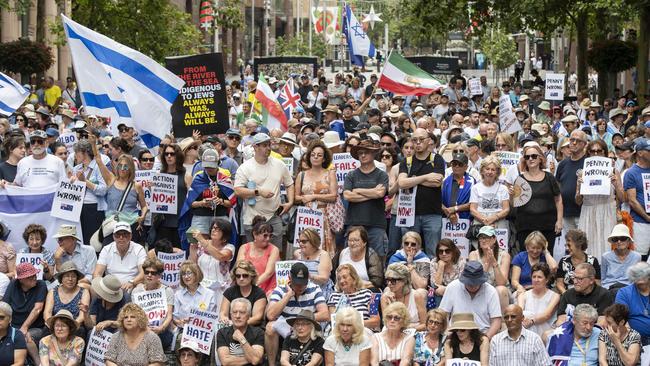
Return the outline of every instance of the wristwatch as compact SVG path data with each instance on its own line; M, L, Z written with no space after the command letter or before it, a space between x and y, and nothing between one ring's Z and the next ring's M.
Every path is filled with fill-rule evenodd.
M254 191L255 196L259 196L259 191L260 190L256 189Z
M244 339L244 340L240 342L241 346L242 346L248 343L247 339Z

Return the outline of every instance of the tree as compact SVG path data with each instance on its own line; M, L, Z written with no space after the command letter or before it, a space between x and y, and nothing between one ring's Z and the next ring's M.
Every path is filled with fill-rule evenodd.
M42 73L51 67L54 61L52 53L50 48L39 42L34 42L25 38L18 39L20 40L0 44L0 69L6 72L19 73L23 76L28 76L35 73L37 74Z
M519 57L514 40L507 34L498 28L494 28L486 30L480 41L481 50L486 55L487 59L494 67L496 71L502 70L510 66L516 62Z
M192 23L191 16L175 7L169 0L74 0L72 12L74 19L78 22L121 43L133 48L147 55L160 62L169 56L197 53L198 48L201 44L201 35L196 26Z
M613 85L614 76L613 74L630 69L636 65L637 57L637 45L633 42L628 42L617 40L606 40L593 43L591 48L587 51L588 64L599 73L599 96L601 100L605 98L608 90L613 90Z
M296 38L291 35L287 35L286 37L277 37L275 47L275 55L280 56L308 55L310 54L308 42L304 41L307 39L308 35L303 32L300 34L300 38ZM326 58L327 46L322 36L318 35L313 35L312 40L312 49L311 54L321 59Z

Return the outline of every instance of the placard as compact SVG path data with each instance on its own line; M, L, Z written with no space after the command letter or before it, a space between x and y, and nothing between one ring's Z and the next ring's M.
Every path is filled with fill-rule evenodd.
M465 359L453 358L455 359L452 359L446 360L446 366L481 366L481 362Z
M158 252L157 255L158 259L162 262L164 266L164 270L160 280L162 284L171 288L175 290L179 287L180 283L180 268L181 264L185 261L185 252L173 253L168 253Z
M408 189L400 189L398 196L398 202L396 222L396 227L410 227L414 226L415 216L415 207L416 203L415 201L417 189L417 185Z
M517 152L501 151L495 151L491 153L500 161L501 165L501 172L500 179L505 179L506 174L508 170L512 167L517 165L520 160L521 154Z
M294 171L294 163L295 159L292 157L283 157L282 159L284 163L289 171L289 172L293 177Z
M144 193L144 197L148 207L151 207L151 194L152 176L157 172L153 170L137 170L135 173L135 182L140 183L142 186ZM151 218L152 214L151 210L148 210L145 218L144 225L151 226Z
M209 355L215 331L218 313L200 310L193 308L190 311L190 320L184 325L181 341L181 346L193 341L197 343L200 352Z
M452 240L458 248L460 250L461 256L467 258L470 252L469 247L470 246L469 239L466 238L467 231L469 230L470 224L470 219L458 219L456 224L452 223L449 219L443 217L442 222L442 229L441 238L446 238Z
M468 80L468 84L471 96L482 95L483 93L482 87L481 87L480 83L480 79L476 78L473 78Z
M43 254L41 253L16 253L16 265L23 263L30 263L38 270L37 277L38 280L43 280L43 266L42 262L44 261Z
M223 134L229 128L228 109L226 97L226 80L224 76L222 53L209 53L200 55L170 57L166 58L166 67L186 82L178 96L172 105L171 109L174 137L191 137L194 130L198 130L202 135Z
M76 132L68 131L61 134L60 135L57 139L57 141L58 141L65 145L69 153L73 153L73 147L76 142L78 142Z
M590 157L585 159L582 171L582 183L580 189L580 195L610 195L611 191L611 176L613 172L613 162L611 158L605 157Z
M564 85L565 73L556 73L546 72L545 77L545 95L544 99L549 100L564 100Z
M647 213L650 213L650 173L642 173L643 186L644 196L645 209Z
M336 170L336 174L339 194L343 191L344 182L346 177L349 172L359 167L360 165L359 161L353 158L350 153L337 153L333 155L333 160L332 162Z
M73 183L61 181L55 193L50 216L73 222L77 222L79 221L86 189L86 182L75 181Z
M152 213L170 214L177 215L177 206L178 200L177 196L178 176L176 175L161 173L157 173L152 176L151 193L151 204L150 209Z
M500 128L501 132L504 132L510 134L515 133L521 130L521 126L514 113L509 95L505 94L499 98L499 118Z
M162 288L154 291L145 291L134 293L132 293L132 302L140 306L145 312L147 316L149 326L156 327L160 326L164 321L167 315L168 305L165 290Z
M509 229L507 228L495 228L495 233L497 241L498 244L500 249L505 251L508 252L509 250Z
M291 260L285 261L277 261L275 266L276 278L276 283L278 287L282 286L286 286L288 282L292 265L299 261Z
M296 213L294 237L294 247L299 247L299 233L306 228L314 228L319 234L321 242L324 242L324 215L322 210L314 209L304 206L298 206L296 209Z
M85 364L87 366L104 366L106 363L104 357L105 353L107 350L111 339L113 334L105 330L99 332L94 328L93 328L86 347Z

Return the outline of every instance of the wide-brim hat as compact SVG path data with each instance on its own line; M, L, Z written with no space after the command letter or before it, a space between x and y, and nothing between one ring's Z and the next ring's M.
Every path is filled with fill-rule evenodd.
M336 105L328 105L323 111L323 113L330 112L337 114L337 115L342 113Z
M641 116L646 116L650 115L650 107L646 107L646 108L642 110Z
M591 107L592 103L590 99L588 98L584 98L581 102L579 106L582 109L587 109Z
M16 266L16 274L15 279L18 280L28 278L37 274L38 274L39 271L35 266L28 262L24 262L19 264Z
M624 110L620 108L615 108L611 110L609 114L609 119L613 119L618 116L620 115L625 116L627 115L627 112Z
M76 322L71 312L65 309L60 309L58 312L47 320L47 325L52 332L54 329L54 324L57 319L62 320L67 323L70 328L69 334L72 335L76 332L78 327Z
M73 112L69 109L63 109L60 113L61 116L64 116L70 118L70 119L74 119L75 116Z
M570 114L561 119L562 124L563 123L575 123L579 120L577 116L574 114Z
M314 327L317 331L321 330L319 323L315 321L315 318L313 312L309 310L301 310L295 317L287 319L287 323L291 326L298 320L306 320L312 323Z
M181 151L185 152L189 147L195 144L199 146L200 142L195 140L191 137L187 137L180 141L180 143L178 144L181 150Z
M351 152L350 152L353 158L358 160L358 155L359 151L364 150L370 151L374 153L375 153L380 149L374 145L371 141L367 140L362 140L360 143L352 147Z
M474 315L471 313L457 313L452 315L451 320L451 325L448 329L449 331L458 330L468 330L479 329L479 328L474 319Z
M542 101L538 106L539 109L542 110L547 111L551 110L551 107L549 102L547 101Z
M60 284L62 282L61 278L63 274L71 272L75 272L78 278L79 279L84 278L85 274L78 270L78 269L76 265L73 261L67 261L61 265L56 274L56 277Z
M72 237L76 239L77 241L81 241L81 240L77 235L76 225L61 225L58 230L52 237L56 239L64 237Z
M343 144L346 142L341 140L339 135L338 132L334 131L326 131L323 136L322 138L322 142L327 146L325 147L332 148Z
M123 296L123 291L121 287L121 283L119 279L113 275L108 275L104 277L98 277L93 279L91 286L94 292L100 297L106 301L113 303L116 303L122 300Z
M484 270L482 263L478 261L468 261L465 266L459 278L460 282L468 286L478 286L484 284L487 280L487 275Z
M520 102L524 101L528 101L530 98L529 99L528 95L524 95L526 94L522 95L521 95L519 100Z
M49 117L51 117L51 115L48 109L44 107L39 107L36 111L36 113Z
M295 134L294 134L290 132L286 132L280 137L279 141L290 145L297 146L296 138Z
M611 234L608 237L608 242L611 238L616 237L626 237L631 240L633 240L632 235L631 237L629 227L624 224L618 224L613 227Z
M386 112L386 115L391 118L399 118L403 113L404 112L400 111L398 106L394 105L390 108L389 112Z

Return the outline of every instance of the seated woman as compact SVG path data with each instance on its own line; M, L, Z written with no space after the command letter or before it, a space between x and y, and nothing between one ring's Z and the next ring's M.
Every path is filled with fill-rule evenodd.
M22 332L18 329L11 326L12 314L13 312L11 306L5 302L0 302L0 365L10 365L23 366L27 357L27 347L25 338Z
M546 330L550 329L555 321L557 308L560 300L560 295L548 288L550 282L552 277L549 267L546 263L537 263L532 266L531 273L532 288L527 291L518 297L518 304L523 310L524 317L523 324L524 327L536 333L541 337Z
M273 234L273 227L267 223L265 217L257 215L252 222L252 229L253 241L242 245L239 249L237 257L237 262L244 260L250 261L255 267L258 273L257 284L266 294L270 294L276 287L275 263L278 261L280 253L277 247L270 242Z
M265 310L267 303L267 299L263 290L256 285L257 275L256 269L250 261L245 260L237 262L231 272L233 285L224 292L220 310L220 321L230 324L230 306L233 300L240 298L246 298L252 305L252 313L248 321L248 325L255 326L260 326L264 318Z
M326 340L323 346L325 353L325 366L369 366L370 364L372 343L365 334L361 316L359 312L351 307L347 307L340 310L336 313L336 322L332 333Z
M97 331L107 330L112 333L117 329L117 319L121 308L131 301L128 293L125 295L121 287L121 283L119 279L113 275L106 275L108 276L93 279L92 284L92 290L97 296L92 302L90 309L86 314L88 314L84 319L84 324L87 329L92 329L94 326Z
M539 231L532 231L526 238L524 243L526 250L517 254L512 261L511 285L516 292L515 296L519 296L528 290L532 288L532 267L538 263L547 263L552 274L557 270L557 263L550 252L547 249L548 244L544 235Z
M16 272L16 252L13 245L5 241L9 235L9 228L0 220L0 272L6 275L10 279L14 279Z
M580 230L572 229L565 234L567 255L561 258L558 264L556 279L556 287L558 292L562 294L568 289L573 288L574 276L574 271L577 265L581 263L588 263L592 265L596 272L596 283L600 286L601 272L599 262L597 258L586 253L588 245L586 234Z
M410 318L406 306L399 302L393 302L384 309L383 314L383 319L385 328L382 332L373 334L373 342L371 354L371 364L376 365L384 361L388 361L394 364L399 362L399 366L410 366L413 356L415 342L412 334L408 334L404 331L410 326Z
M293 259L302 261L307 267L309 271L309 280L320 286L324 296L327 300L332 291L333 285L330 278L332 270L332 263L330 254L325 250L321 248L320 234L312 228L306 228L299 235L299 249L295 250Z
M150 291L162 290L166 297L167 309L165 318L154 324L149 324L149 329L159 336L164 349L168 349L171 345L173 340L173 334L170 327L172 321L172 317L174 293L172 289L166 286L161 283L161 276L164 271L164 264L158 258L147 258L142 265L144 276L144 283L140 283L133 289L132 294L134 295L141 292Z
M448 285L454 280L458 279L464 268L466 260L461 255L460 251L453 241L449 239L441 239L438 243L436 249L436 257L431 260L430 269L430 278L431 284L435 289L436 298L442 298Z
M483 365L488 365L489 349L490 347L488 338L480 332L478 325L475 323L473 314L469 313L457 313L452 315L451 320L451 325L449 328L449 334L445 343L444 353L448 359L466 359L475 361L479 361Z
M336 314L338 310L347 307L353 307L362 315L364 327L371 329L378 329L380 322L379 313L371 314L370 310L374 295L369 289L363 288L363 284L354 267L350 264L341 264L336 271L336 281L335 290L330 296L327 301L330 314Z
M49 326L48 320L55 314L64 309L70 312L76 323L75 330L79 331L78 335L85 337L84 319L89 308L91 296L89 291L79 286L79 280L85 277L77 268L73 261L69 261L62 264L56 275L59 285L53 289L49 290L46 298L43 316L46 323ZM50 326L50 332L54 331Z
M333 268L338 268L340 265L348 263L354 267L363 283L363 287L371 289L376 292L380 292L383 287L383 278L384 266L379 256L368 244L368 234L366 230L363 226L350 226L347 231L347 247L340 252L334 259L333 264Z
M415 333L415 346L413 362L415 366L439 365L444 365L445 358L444 351L444 345L446 340L447 318L447 313L439 309L434 309L427 312L426 323L426 330Z
M391 303L400 302L406 306L410 321L409 327L419 331L425 329L426 325L422 322L426 317L427 292L423 289L412 289L410 281L410 273L407 267L402 264L396 263L388 266L385 275L387 286L381 298L381 306L383 314Z
M629 311L627 306L622 304L614 304L606 308L604 312L605 318L608 326L599 333L599 365L603 366L626 365L635 365L639 364L641 351L641 335L635 330L630 328L627 323L629 316Z
M39 346L39 352L41 365L46 366L75 366L80 365L84 351L85 343L82 337L75 336L78 327L78 323L67 309L61 309L46 322L52 334L41 339Z
M390 257L389 264L398 263L404 264L408 267L411 274L411 280L413 287L417 289L420 288L427 289L428 281L430 274L430 262L428 257L422 250L422 239L419 233L414 231L408 231L402 237L402 248Z
M491 226L483 226L478 233L478 238L479 244L478 249L470 253L468 260L472 260L479 261L483 264L484 270L487 275L488 279L487 283L495 287L499 294L501 309L504 310L509 303L510 292L507 287L511 259L510 255L507 251L500 249L496 237L496 230Z
M639 262L629 268L627 272L628 277L633 283L618 290L616 294L616 303L626 305L629 310L628 318L630 327L640 333L643 342L642 346L644 347L650 344L650 316L648 308L648 302L643 300L650 296L650 263L644 262Z
M117 366L121 365L140 366L162 366L167 362L167 358L164 353L160 339L155 333L148 329L148 322L146 313L137 305L133 303L129 303L123 307L119 314L117 322L120 330L115 334L111 338L108 348L105 353L106 366Z
M180 285L181 287L176 290L174 297L173 322L177 327L182 328L189 320L191 309L194 308L214 312L217 306L214 292L201 285L203 277L201 270L195 262L187 261L181 264L180 273L181 278Z
M285 338L282 348L280 366L304 366L321 365L323 360L324 352L323 348L324 340L319 334L321 329L320 325L315 321L313 312L307 310L303 310L296 316L287 320L287 322L292 328L292 336Z
M181 366L200 366L202 359L202 354L197 343L193 341L184 343L176 352L177 358L177 364Z
M20 249L18 253L29 253L42 254L43 260L41 263L43 267L43 279L46 280L51 281L53 277L54 271L55 260L52 252L45 248L44 245L47 235L46 230L42 225L36 224L30 224L25 229L22 235L27 247Z

